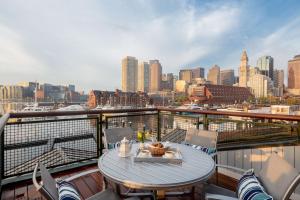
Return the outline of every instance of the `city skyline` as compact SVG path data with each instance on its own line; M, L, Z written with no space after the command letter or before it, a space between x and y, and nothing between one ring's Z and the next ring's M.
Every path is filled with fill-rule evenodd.
M107 90L113 90L121 87L121 65L120 58L128 55L136 57L143 61L154 59L159 59L163 67L163 73L173 73L177 75L180 69L196 66L204 67L206 72L212 65L217 64L223 69L234 69L236 74L239 66L241 50L246 49L248 54L250 66L256 66L257 59L262 56L269 55L274 58L274 69L284 69L286 81L288 60L299 54L300 32L298 25L300 21L300 16L297 12L299 7L299 1L291 1L287 3L280 1L227 1L223 1L180 1L173 3L169 1L162 3L137 1L127 2L118 1L109 3L73 1L72 9L67 9L69 4L59 1L34 1L28 2L2 1L0 8L0 44L0 84L13 84L22 80L54 83L59 84L73 83L86 91L96 88ZM222 19L222 24L218 23Z

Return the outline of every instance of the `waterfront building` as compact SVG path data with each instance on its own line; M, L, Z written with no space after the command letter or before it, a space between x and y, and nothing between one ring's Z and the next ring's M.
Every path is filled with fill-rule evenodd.
M6 85L4 86L0 86L0 100L22 100L23 98L23 88L22 86L12 85Z
M145 92L149 92L150 78L150 67L149 63L145 62L140 62L138 66L138 91Z
M258 68L260 73L263 75L267 76L271 78L271 80L273 80L273 76L274 60L271 56L264 56L260 57L257 61L257 68Z
M176 81L180 79L179 78L178 75L173 75L173 89L175 92L176 88Z
M207 104L224 104L241 103L248 100L249 98L253 97L253 96L248 88L243 87L229 86L223 85L203 84L205 85L201 85L193 86L191 89L190 94L190 100L193 101L200 103Z
M247 87L247 83L249 79L249 75L250 71L249 73L248 57L246 51L244 50L242 54L241 59L239 71L239 86L242 87Z
M291 89L300 89L300 59L300 55L295 55L293 59L288 61L288 88Z
M137 87L138 65L138 61L135 57L127 56L126 57L122 59L122 91L125 92L133 92L137 91Z
M175 89L176 87L175 91L181 93L185 93L187 92L188 84L185 80L177 80L176 82Z
M249 80L247 84L251 91L254 95L256 98L267 97L270 95L273 95L273 83L270 77L261 74L257 74L249 78Z
M221 70L220 73L220 81L221 85L225 85L232 86L234 83L235 82L234 71L233 69L228 69L226 70Z
M75 85L71 84L68 85L68 90L74 92L75 92Z
M150 65L150 92L156 92L161 90L161 85L162 71L162 67L159 61L160 60L151 60L149 61Z
M143 107L144 107L148 104L150 100L148 95L146 94L148 93L140 92L124 92L120 90L112 91L107 91L93 90L89 92L88 103L89 108L95 108L98 106L102 106L109 105L113 107L120 106Z
M211 84L218 85L220 84L220 67L217 65L213 65L215 66L212 66L209 70L207 77L207 80L211 82Z
M194 84L199 84L197 85L202 84L209 84L211 83L204 78L195 78L193 81Z

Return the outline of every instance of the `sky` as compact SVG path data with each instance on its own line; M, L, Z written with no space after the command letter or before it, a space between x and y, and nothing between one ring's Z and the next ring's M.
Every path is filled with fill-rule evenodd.
M250 65L255 67L258 57L270 54L274 59L274 68L287 70L287 62L300 52L300 0L245 0L233 1L194 0L91 0L87 1L83 0L0 0L0 84L14 84L20 81L34 81L65 85L70 84L75 84L77 90L83 90L87 92L92 89L111 90L121 87L121 59L126 56L134 56L140 61L147 61L151 59L159 59L163 67L163 73L171 73L178 74L180 69L202 66L207 70L216 63L223 69L234 68L237 76L241 53L244 49L247 51Z

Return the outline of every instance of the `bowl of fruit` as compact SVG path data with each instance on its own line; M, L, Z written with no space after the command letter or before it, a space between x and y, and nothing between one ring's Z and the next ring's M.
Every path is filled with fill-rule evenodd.
M169 147L165 147L162 143L158 142L156 142L151 144L148 146L150 153L151 151L152 156L161 156L165 154L165 152L168 148Z

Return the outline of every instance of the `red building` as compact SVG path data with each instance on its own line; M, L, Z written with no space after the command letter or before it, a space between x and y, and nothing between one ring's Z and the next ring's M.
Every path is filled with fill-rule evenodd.
M206 84L204 85L200 85L194 88L190 97L190 100L196 101L200 103L211 104L224 104L241 103L248 100L249 98L253 98L253 96L248 88L231 86L219 85Z
M112 106L126 106L139 107L143 107L147 105L145 104L149 104L149 97L146 93L140 92L122 92L121 90L111 91L107 91L93 90L89 92L88 102L89 108L94 108L98 105L102 105L103 106L107 104L111 105Z

